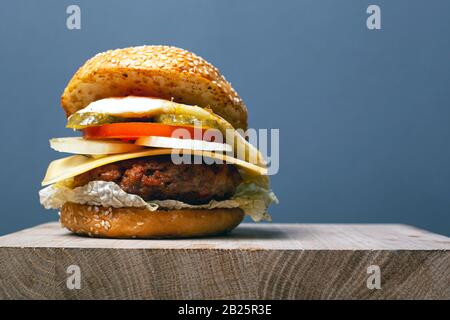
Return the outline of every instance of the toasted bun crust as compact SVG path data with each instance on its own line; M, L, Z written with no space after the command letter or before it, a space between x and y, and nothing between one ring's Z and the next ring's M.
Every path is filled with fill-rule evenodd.
M134 208L108 208L71 203L67 203L62 206L60 216L61 224L71 231L77 234L95 237L118 238L179 238L205 236L224 233L232 230L242 221L244 214L241 209L185 210L174 210L164 211L160 210L151 212L146 209Z
M109 97L118 97L132 95L157 97L191 105L197 105L201 107L210 107L214 112L227 120L236 128L247 129L247 110L243 101L216 68L200 57L190 52L179 48L166 46L141 46L114 50L98 54L86 62L75 74L67 86L61 98L62 106L67 116L87 106L90 102Z

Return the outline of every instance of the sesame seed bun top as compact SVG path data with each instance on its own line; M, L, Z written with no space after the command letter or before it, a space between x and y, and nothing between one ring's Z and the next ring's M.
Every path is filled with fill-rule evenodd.
M220 73L218 69L200 57L188 51L179 48L166 46L140 46L106 51L98 54L86 62L74 75L65 89L61 98L62 106L67 116L85 107L93 101L109 97L118 97L131 95L159 97L177 102L211 108L214 112L227 120L236 128L247 129L247 110L245 104L236 92Z

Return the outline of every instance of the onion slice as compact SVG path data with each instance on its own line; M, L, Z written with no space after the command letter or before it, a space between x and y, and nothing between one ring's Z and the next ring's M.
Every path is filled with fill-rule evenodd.
M178 149L191 150L216 151L224 151L228 152L232 151L232 147L230 145L221 143L204 141L200 140L187 139L183 139L168 137L153 136L144 137L138 138L135 142L136 145L151 147L166 148Z
M117 154L122 153L133 152L143 150L143 147L130 143L120 141L108 140L86 140L81 137L66 137L64 138L55 138L50 140L50 147L56 151L74 154L97 155Z

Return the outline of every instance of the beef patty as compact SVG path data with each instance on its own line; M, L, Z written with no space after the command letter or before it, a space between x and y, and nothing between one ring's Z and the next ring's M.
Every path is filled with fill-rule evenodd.
M170 156L160 156L158 157L149 157L127 160L106 165L91 170L75 177L74 180L75 186L82 186L91 181L109 181L117 183L126 193L139 195L145 200L163 200L170 199L177 200L192 204L201 204L206 203L213 199L218 200L226 199L234 194L237 186L242 180L235 166L224 164L215 164L211 165L201 164L175 164L171 161Z

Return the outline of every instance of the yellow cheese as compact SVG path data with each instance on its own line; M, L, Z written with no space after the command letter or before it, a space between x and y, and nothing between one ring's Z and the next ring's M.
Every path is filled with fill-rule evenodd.
M93 169L107 164L129 159L149 156L166 155L170 154L173 152L182 152L182 150L166 149L152 149L138 152L119 154L110 155L99 157L93 157L82 155L76 155L56 160L50 163L44 179L42 183L43 186L62 181L63 180L68 179ZM235 158L218 153L198 150L187 150L188 154L196 155L223 161L224 163L236 165L248 174L253 176L258 175L267 175L267 169Z

